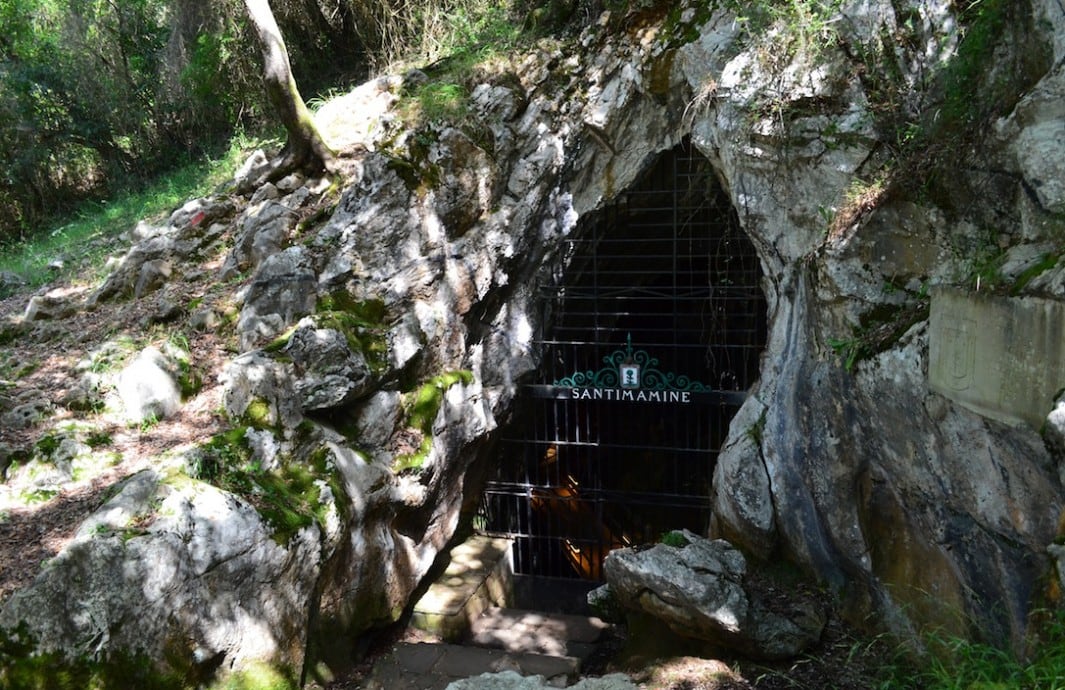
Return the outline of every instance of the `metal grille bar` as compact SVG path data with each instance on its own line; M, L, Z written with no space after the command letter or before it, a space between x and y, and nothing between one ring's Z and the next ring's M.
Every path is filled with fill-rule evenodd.
M562 280L540 291L549 325L537 342L544 357L536 379L524 387L514 423L505 432L496 474L486 485L477 520L481 531L515 538L514 567L521 574L601 580L601 560L611 548L655 540L665 531L683 527L703 532L709 518L709 491L714 463L729 422L757 376L766 334L766 310L758 258L705 159L686 143L666 154L616 203L576 229L564 247ZM639 401L637 391L597 391L566 385L578 373L599 371L622 348L654 358L657 367L697 384L684 394L649 393Z

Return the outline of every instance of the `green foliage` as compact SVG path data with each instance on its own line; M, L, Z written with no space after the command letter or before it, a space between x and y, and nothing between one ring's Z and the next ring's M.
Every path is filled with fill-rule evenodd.
M463 370L444 373L431 379L415 390L405 396L403 403L407 419L407 426L419 432L421 440L419 448L412 452L396 456L392 469L397 473L409 470L416 470L422 467L432 447L432 425L443 402L446 391L453 385L459 383L470 384L473 380L473 373Z
M9 632L0 630L0 686L8 690L112 690L120 688L136 688L146 690L181 690L186 686L176 675L159 670L146 656L120 652L111 653L100 659L85 657L70 659L56 653L38 653L34 642L23 626L20 630Z
M661 544L677 548L682 548L690 544L689 540L682 531L673 530L663 534L659 540Z
M187 399L199 392L203 384L202 376L192 365L190 358L190 343L187 335L179 330L167 334L164 350L169 357L176 365L176 380L183 399Z
M764 408L756 423L750 426L746 431L747 436L756 446L761 447L764 438L764 434L767 421L768 410Z
M0 80L0 103L9 124L0 132L0 147L7 162L0 185L19 221L33 221L48 211L42 202L55 201L55 193L70 195L89 192L105 177L130 172L132 162L142 156L154 134L151 116L154 86L158 83L159 61L166 43L165 6L162 0L133 0L124 3L84 2L68 7L45 0L20 0L7 5L8 12L0 13L0 34L13 37L0 48L4 79ZM4 215L4 225L10 230L10 216ZM46 195L45 199L33 199L31 194Z
M944 94L934 125L937 130L946 131L972 125L984 119L994 111L1001 113L1007 112L1017 100L1017 94L1010 94L1015 85L985 81L991 72L996 49L1001 43L1011 4L1008 0L976 0L965 5L959 17L963 27L963 36L955 57L947 63L942 75Z
M413 65L433 64L443 60L471 65L504 53L514 46L522 35L522 20L516 15L520 6L507 0L431 0L420 3L407 3L400 0L377 0L356 3L360 8L355 12L369 17L358 26L370 50L371 72L390 71L398 64Z
M417 88L413 94L413 98L417 105L417 112L416 117L420 120L433 123L444 121L457 121L463 119L468 114L468 91L462 84L451 82L431 82Z
M828 338L827 343L843 360L845 371L852 372L860 361L890 349L915 324L927 319L930 307L927 284L922 284L917 290L910 290L889 284L888 290L905 292L907 296L906 304L884 304L873 308L862 314L857 325L852 326L850 337Z
M912 687L924 690L996 690L1000 689L1065 690L1065 614L1060 612L1043 612L1032 626L1036 629L1028 658L1020 658L1009 652L988 644L941 634L927 634L925 642L930 654L916 670L908 669L905 678L898 684L887 687Z
M855 336L847 338L829 338L827 342L834 352L843 359L844 367L847 372L852 372L857 362L861 359L867 356L864 345L860 337Z
M1018 275L1010 289L1012 294L1016 295L1022 293L1027 286L1033 279L1054 268L1060 263L1062 256L1051 253L1047 253L1042 255L1038 261Z
M344 489L330 462L328 453L321 450L300 458L287 458L272 470L264 469L252 453L247 441L245 429L234 429L217 435L200 448L189 468L189 475L247 499L271 527L275 541L283 546L301 529L316 524L323 525L329 504L323 501L323 488L327 486L335 498L338 506L343 507Z
M411 128L430 123L448 122L461 124L468 119L468 100L471 89L488 74L501 71L495 63L507 62L510 53L525 40L522 25L507 2L500 0L455 0L445 3L426 3L419 19L427 29L406 55L398 56L401 60L418 64L425 60L432 64L425 68L431 80L419 85L406 94L399 110Z
M330 328L344 334L352 351L362 353L373 374L379 374L386 369L388 358L387 332L386 323L387 315L384 303L380 300L356 301L344 290L336 290L319 298L315 320L319 328Z
M260 663L251 665L250 667L229 675L222 680L210 685L208 690L297 690L300 686L291 675L265 664Z
M111 434L105 431L99 430L91 430L85 438L85 444L94 450L98 448L108 446L112 444L113 438Z
M138 427L141 434L146 434L154 428L160 421L158 417L155 413L149 413L139 423Z
M159 219L190 198L206 195L231 176L258 141L238 138L223 157L186 165L158 178L139 190L117 194L107 203L86 202L75 211L36 232L26 234L23 239L6 243L0 242L0 271L17 274L31 287L37 287L56 277L94 280L104 263L104 258L121 243L120 235L144 219ZM47 265L57 257L64 257L64 268L54 272Z
M977 176L956 174L959 169L967 169L994 130L990 123L1012 110L1018 101L1050 67L1050 46L1036 39L1035 22L1028 5L1007 0L978 0L951 5L957 19L958 43L954 53L937 62L922 83L914 85L904 66L909 61L929 61L929 56L913 53L928 43L918 20L900 14L898 32L883 34L868 45L850 45L846 49L859 60L858 71L881 137L891 151L882 170L891 194L934 204L953 216L967 216L978 206L969 200L1002 192ZM997 219L974 219L978 226L996 224Z
M50 461L53 456L58 449L64 438L61 434L50 433L39 438L35 445L37 455L44 461Z
M733 11L748 40L760 48L760 57L772 65L781 65L798 55L804 55L807 60L814 60L837 42L836 24L840 21L839 11L843 0L757 0L753 3L740 0L726 0L725 5Z

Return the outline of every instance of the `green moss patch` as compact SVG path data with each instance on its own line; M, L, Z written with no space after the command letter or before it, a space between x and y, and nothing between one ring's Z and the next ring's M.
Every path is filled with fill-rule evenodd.
M322 500L325 486L332 492L337 509L343 510L345 506L343 486L331 462L327 448L319 448L299 458L285 458L276 469L265 470L251 452L244 429L235 429L217 435L201 447L197 461L191 469L192 476L243 498L253 505L272 530L272 537L283 546L301 529L316 524L323 528L331 502Z
M0 631L0 686L9 690L106 690L122 688L135 688L147 690L181 690L187 686L177 674L161 671L147 656L114 651L100 659L81 657L71 659L57 653L36 653L36 645L25 631L15 632Z
M398 472L421 469L432 447L432 425L444 400L444 395L451 386L459 383L468 384L473 382L473 372L463 370L443 373L431 379L404 397L403 405L407 416L407 426L414 430L421 438L419 447L411 453L397 455L393 464L393 471Z
M1033 279L1054 268L1059 264L1061 257L1054 254L1044 254L1039 261L1022 272L1016 279L1011 287L1011 294L1016 295L1022 293L1027 286Z

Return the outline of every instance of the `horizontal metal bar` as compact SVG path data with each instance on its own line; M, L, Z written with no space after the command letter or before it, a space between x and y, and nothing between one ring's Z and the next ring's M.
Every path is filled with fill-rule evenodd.
M683 404L690 404L703 406L714 405L742 405L748 396L748 391L721 390L715 389L708 392L687 392L687 399ZM573 388L540 384L524 384L521 389L525 394L532 398L563 400L574 400L572 393ZM663 401L611 400L602 399L601 402L644 404L650 404ZM630 392L639 393L639 390L630 390ZM642 391L647 394L652 391Z

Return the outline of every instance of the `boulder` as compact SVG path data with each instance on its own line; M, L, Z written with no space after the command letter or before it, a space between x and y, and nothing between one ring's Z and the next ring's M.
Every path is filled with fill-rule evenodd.
M124 417L129 422L138 423L148 420L160 420L173 414L180 408L182 401L181 391L177 378L177 363L169 359L159 350L153 347L146 347L116 377L115 391Z
M648 614L664 622L675 632L683 636L703 639L713 645L735 650L753 658L776 660L794 657L818 642L827 620L823 606L810 596L799 596L757 584L748 574L746 559L738 550L723 540L707 540L684 530L685 546L658 544L648 548L628 548L611 551L604 563L604 572L611 591L622 606Z
M24 429L35 425L45 418L51 415L54 411L50 401L42 397L22 396L0 419L0 425L9 429Z
M223 389L223 405L229 417L256 426L275 427L294 429L303 418L290 367L271 358L261 351L253 351L237 358L228 365L220 378Z
M144 262L140 267L133 293L134 298L138 299L161 288L172 276L174 267L171 261L164 259L153 259Z
M327 409L346 405L364 394L372 383L371 371L362 353L352 350L345 335L333 329L315 328L313 321L305 320L294 331L283 350L293 363L296 391L304 411Z
M176 266L194 259L222 234L227 225L223 222L237 210L232 200L222 197L209 197L189 201L172 213L166 225L161 226L139 223L132 233L135 242L125 254L116 261L106 279L87 300L90 306L118 296L133 296L140 297L157 289L169 279Z
M0 626L10 629L22 626L42 651L58 651L74 657L90 657L105 649L118 648L147 655L168 670L191 680L208 678L217 670L238 671L256 660L273 659L282 668L302 669L309 605L313 598L320 546L317 528L300 529L285 545L274 540L269 527L249 503L209 485L188 481L171 486L155 471L143 471L123 483L118 492L83 523L75 538L41 571L31 586L12 594L0 610Z
M69 316L77 311L77 305L68 297L47 293L31 297L24 311L22 318L24 322L59 319Z
M289 208L283 204L271 199L266 199L249 207L240 218L238 230L234 245L226 259L220 274L221 279L228 279L243 272L256 269L268 258L281 251L298 220L297 215Z

